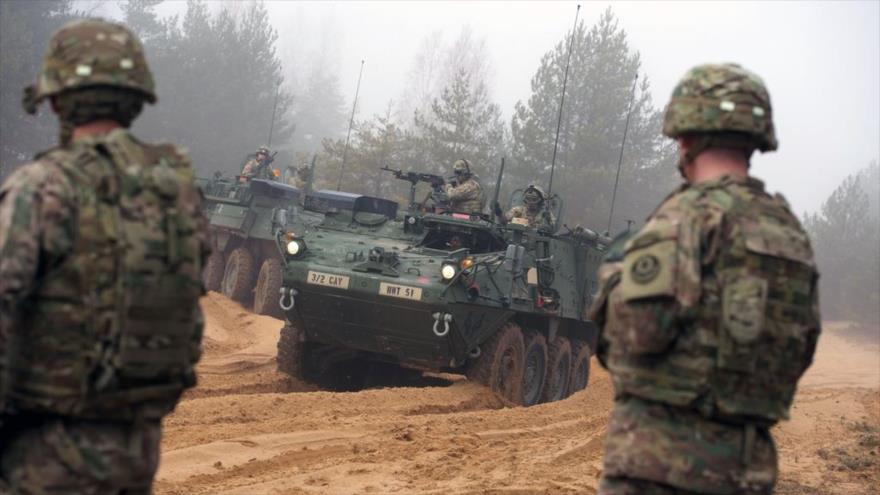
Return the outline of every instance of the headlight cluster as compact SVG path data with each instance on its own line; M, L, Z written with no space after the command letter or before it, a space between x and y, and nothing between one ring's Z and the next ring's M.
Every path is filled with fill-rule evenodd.
M449 281L456 277L459 272L470 269L474 264L474 259L470 257L466 257L457 262L449 261L444 263L441 268L441 276L444 280Z
M286 248L288 254L292 256L296 256L304 252L306 247L304 242L300 240L295 240L288 241Z

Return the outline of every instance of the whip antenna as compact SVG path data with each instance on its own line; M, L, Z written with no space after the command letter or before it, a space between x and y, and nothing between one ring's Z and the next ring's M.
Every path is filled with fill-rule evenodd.
M619 158L617 168L611 204L606 232L610 233L619 179L622 161L631 113L638 78L638 74L636 74L633 85L625 122L625 127L622 142L620 148Z
M569 70L570 60L572 52L575 32L576 31L579 12L581 6L577 4L577 9L569 47L564 75L563 85L558 114L558 119L551 164L551 171L548 189L548 196L552 193L553 179L561 124L564 101L566 89Z
M271 148L271 144L277 107L280 89L280 81L276 87L276 92L273 107L272 117L270 122L270 126L268 138L267 143L267 148Z
M343 157L337 185L337 190L340 190L348 152L351 131L353 126L353 121L355 113L356 107L364 64L364 60L362 60L353 104L346 140L344 148Z

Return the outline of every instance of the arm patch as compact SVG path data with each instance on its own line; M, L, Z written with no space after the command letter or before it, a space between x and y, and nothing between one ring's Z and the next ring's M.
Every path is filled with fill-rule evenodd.
M621 281L622 296L625 301L656 297L675 297L678 267L678 238L679 224L674 222L657 222L650 230L644 231L628 242L625 251Z

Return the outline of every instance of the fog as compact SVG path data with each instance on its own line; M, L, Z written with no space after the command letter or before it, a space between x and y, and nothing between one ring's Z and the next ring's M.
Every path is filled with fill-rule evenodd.
M649 77L654 103L661 108L679 77L692 65L707 62L737 62L763 76L771 92L780 151L754 157L753 173L767 182L769 189L783 192L799 213L815 210L843 179L880 156L880 2L718 2L583 2L579 19L592 26L609 5L628 36L631 48L641 53L642 77ZM320 63L338 76L341 90L350 111L361 60L366 61L356 118L385 113L391 101L400 101L421 40L433 33L451 42L465 25L486 42L490 93L508 121L516 102L530 97L530 81L542 57L572 26L577 2L306 2L266 1L268 10L279 37L276 47L288 74L296 74L301 66ZM165 16L184 11L185 2L165 2L159 9ZM118 15L115 6L82 1L108 16ZM229 2L211 2L215 10L229 6Z
M679 77L692 65L705 62L737 62L761 75L771 91L780 151L754 157L754 174L767 181L769 189L783 192L798 212L816 209L841 180L880 155L880 2L656 2L583 2L580 17L590 26L610 4L633 48L642 54L642 73L651 79L654 102L662 107ZM491 60L491 93L508 119L516 101L529 98L530 80L542 56L572 27L576 2L267 2L279 34L279 53L286 54L285 45L310 40L316 45L324 42L328 54L339 58L328 62L339 71L341 88L351 104L361 59L366 60L357 113L362 116L384 112L389 101L401 95L421 37L436 30L452 39L465 24L485 38Z

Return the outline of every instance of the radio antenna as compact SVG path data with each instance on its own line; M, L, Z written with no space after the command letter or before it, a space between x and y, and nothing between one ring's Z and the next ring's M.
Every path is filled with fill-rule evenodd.
M552 192L554 173L560 132L564 101L570 64L570 60L572 52L575 33L579 16L580 4L578 4L568 52L564 75L563 85L558 114L557 126L552 157L551 164L551 171L548 189L548 197Z
M278 101L280 90L280 81L276 87L276 92L273 107L273 109L268 138L266 147L271 148L271 143L273 135L275 119Z
M343 176L349 147L350 135L351 134L356 107L364 64L364 60L362 60L353 104L346 140L344 148L343 157L338 180L337 187L337 191L341 189L342 180Z
M606 231L610 234L614 209L616 198L622 161L631 113L638 78L638 74L636 74L633 84L625 122L625 127L619 153L619 157L611 204Z

